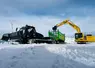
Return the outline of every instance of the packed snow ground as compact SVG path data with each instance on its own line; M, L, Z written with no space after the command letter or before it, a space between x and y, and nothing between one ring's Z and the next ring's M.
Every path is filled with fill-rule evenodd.
M77 44L73 41L67 38L67 40L66 38L67 44L24 44L26 45L20 44L14 45L6 43L0 44L0 68L95 68L95 43L83 44L81 45Z

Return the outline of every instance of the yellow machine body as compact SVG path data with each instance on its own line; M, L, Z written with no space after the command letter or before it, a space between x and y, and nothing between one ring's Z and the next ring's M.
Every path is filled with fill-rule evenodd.
M66 20L58 24L53 27L55 30L55 26L57 30L57 27L59 27L65 24L68 24L72 27L78 32L76 33L75 34L75 42L80 43L95 42L95 36L94 36L90 34L84 35L84 33L82 33L79 27L70 21L68 20Z
M84 43L91 42L95 42L95 36L91 35L92 34L87 35L83 35L85 34L81 33L80 32L81 36L77 38L76 34L80 34L79 33L75 33L75 41L78 43Z

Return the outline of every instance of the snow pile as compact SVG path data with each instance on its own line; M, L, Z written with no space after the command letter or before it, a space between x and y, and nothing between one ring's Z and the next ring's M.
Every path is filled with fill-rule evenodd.
M24 45L20 44L18 45L4 44L0 44L0 68L95 68L95 46L94 46L95 44L80 45L76 44L57 44L59 45L54 44L50 45L52 44L34 44Z
M68 43L76 43L74 38L68 37L66 37L65 42Z
M89 44L85 45L87 44L81 45L77 44L71 45L73 44L66 44L68 45L60 46L56 46L55 44L55 47L48 47L49 51L50 51L57 54L62 55L66 58L69 59L70 59L83 64L88 66L92 66L95 67L95 44Z

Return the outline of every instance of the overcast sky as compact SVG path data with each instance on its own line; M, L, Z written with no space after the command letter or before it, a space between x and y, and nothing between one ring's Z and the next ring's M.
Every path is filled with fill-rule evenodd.
M52 30L51 29L55 24L59 23L64 20L69 18L71 21L79 26L83 32L95 32L95 0L0 0L0 30L1 34L3 32L8 32L12 31L11 27L11 23L13 23L14 31L16 27L20 27L27 24L33 25L37 28L38 32L40 32L44 34L45 35L49 34L48 33L48 30ZM60 31L67 34L74 34L72 33L76 32L73 28L67 25L65 26L59 27Z

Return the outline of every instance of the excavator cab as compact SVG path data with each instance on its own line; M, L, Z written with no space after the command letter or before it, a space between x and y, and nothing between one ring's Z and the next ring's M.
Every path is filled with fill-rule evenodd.
M87 36L82 33L75 33L75 40L77 43L78 44L86 44L87 40Z
M83 37L83 34L81 33L75 33L75 39L78 39Z

